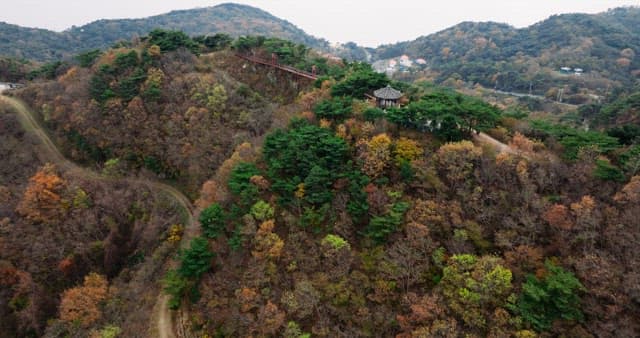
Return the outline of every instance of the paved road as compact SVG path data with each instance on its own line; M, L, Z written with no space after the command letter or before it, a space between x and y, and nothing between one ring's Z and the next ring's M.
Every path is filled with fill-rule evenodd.
M568 103L560 102L553 100L547 98L543 96L530 94L526 93L508 92L508 91L497 90L488 88L484 88L483 90L499 94L517 97L521 98L522 97L529 97L541 100L541 101L554 103L559 105L563 105L572 108L576 108L579 106L577 105Z

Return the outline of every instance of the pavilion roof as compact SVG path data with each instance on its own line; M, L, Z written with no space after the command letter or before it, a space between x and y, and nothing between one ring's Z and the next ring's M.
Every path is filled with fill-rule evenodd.
M396 100L402 97L403 96L402 92L399 91L393 88L389 85L388 85L384 88L382 88L374 91L374 96L377 98L388 100Z

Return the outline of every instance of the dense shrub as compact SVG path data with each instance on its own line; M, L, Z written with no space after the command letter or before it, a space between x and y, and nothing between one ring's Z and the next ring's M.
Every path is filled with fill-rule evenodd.
M332 131L309 124L301 120L293 121L288 130L278 130L267 136L263 148L263 155L268 167L268 173L273 183L272 188L279 193L283 203L291 202L294 194L301 184L304 188L304 200L311 204L319 205L329 201L332 195L329 190L334 181L344 172L348 162L348 147L344 140L334 135Z
M232 193L240 198L242 205L250 206L258 193L258 187L251 182L251 177L261 174L255 164L243 162L236 165L232 171L228 183L229 188Z
M581 283L573 274L547 261L545 265L547 272L545 276L541 278L536 277L532 275L528 276L526 282L522 287L522 292L519 297L517 303L517 310L524 320L529 323L538 331L543 331L550 328L554 320L560 319L569 320L582 320L583 316L580 306L580 300L578 293L584 289Z
M386 242L388 236L397 231L404 218L404 213L409 209L409 204L405 202L397 202L390 207L388 213L382 216L377 216L372 218L366 230L366 235L372 239L375 243L380 244Z
M353 99L349 97L338 97L330 99L324 100L318 103L313 107L313 111L317 117L322 118L331 119L341 121L348 117L352 114L352 109Z
M215 203L207 207L200 213L199 220L203 230L204 235L209 238L215 239L223 233L225 228L225 214L223 208L219 204Z
M181 277L199 279L202 274L211 269L211 260L215 255L209 249L207 240L201 237L197 237L191 240L189 248L181 252L180 257L181 264L177 271Z
M354 70L344 78L344 79L333 86L330 94L335 97L347 96L355 98L364 98L364 94L371 93L375 90L385 87L389 83L389 79L384 74L376 72L368 63L355 63L349 66Z
M194 41L182 31L173 31L158 29L153 29L148 36L148 41L150 44L159 46L162 52L174 51L180 48L185 48L190 51L197 54L199 50L198 44Z

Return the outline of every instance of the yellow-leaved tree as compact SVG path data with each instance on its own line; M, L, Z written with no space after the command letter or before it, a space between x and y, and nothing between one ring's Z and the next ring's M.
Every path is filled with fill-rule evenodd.
M361 143L363 150L360 156L363 161L363 172L373 178L380 176L388 165L391 158L391 146L392 142L390 137L387 134L383 133L372 137L367 143Z
M401 165L404 162L410 162L414 160L418 159L424 154L424 150L420 146L417 141L403 137L402 137L395 142L394 159L397 165Z

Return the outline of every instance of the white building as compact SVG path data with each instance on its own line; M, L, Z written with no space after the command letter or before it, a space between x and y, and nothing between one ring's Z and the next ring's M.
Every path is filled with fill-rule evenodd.
M410 67L413 65L413 61L410 59L408 55L403 55L399 58L399 62L401 66L406 67Z

